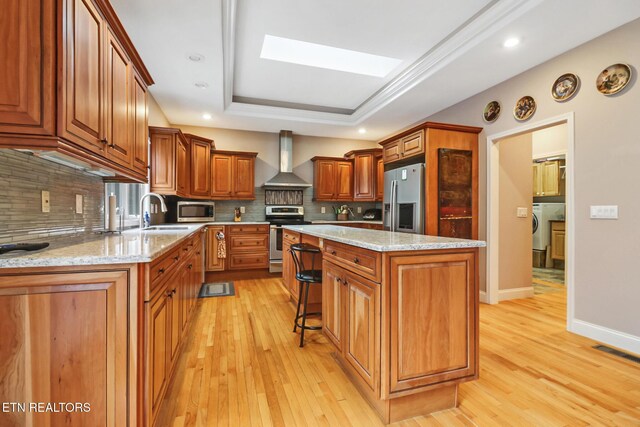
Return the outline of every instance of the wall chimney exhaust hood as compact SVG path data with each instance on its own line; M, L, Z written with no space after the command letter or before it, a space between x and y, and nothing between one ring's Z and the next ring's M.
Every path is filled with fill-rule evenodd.
M292 136L292 131L282 130L279 135L280 157L280 172L264 184L263 187L269 188L284 189L305 188L312 186L292 172L293 165L292 156L293 145Z

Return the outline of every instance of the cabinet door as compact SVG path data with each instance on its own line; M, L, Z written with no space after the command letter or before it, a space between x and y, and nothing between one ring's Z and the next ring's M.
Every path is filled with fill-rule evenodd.
M176 157L177 161L176 167L177 181L176 185L178 195L185 197L188 197L189 193L189 148L187 142L178 136L176 145L177 149Z
M255 158L253 157L238 156L234 155L233 157L232 172L232 178L233 188L232 197L237 198L250 199L255 198L254 162Z
M533 177L533 196L538 196L542 195L542 174L543 172L541 163L534 163L532 167Z
M182 280L179 284L180 291L181 317L180 315L181 337L186 332L186 328L189 318L191 299L191 293L193 289L195 266L195 253L187 259L183 267L184 271Z
M353 166L352 162L346 161L338 161L336 164L337 175L336 173L336 200L353 200Z
M375 159L372 153L355 154L353 167L354 169L353 175L354 189L353 199L363 201L374 201L376 196L375 190L376 178Z
M344 303L344 281L343 279L345 270L325 260L323 263L322 306L323 310L322 320L324 333L334 345L342 352L345 307L343 307Z
M54 2L43 0L3 0L0 18L0 38L2 61L0 68L0 132L9 133L52 135L55 131L55 22Z
M314 164L314 196L316 200L334 200L336 191L336 165L334 160L317 160Z
M547 196L555 196L560 194L559 183L559 161L547 161L542 166L543 170L542 179L542 195Z
M131 75L129 60L114 35L107 29L107 39L106 62L107 68L106 79L106 129L107 153L108 158L121 165L131 168L133 157L133 129L132 116L130 110L132 106L130 101L131 91L130 79Z
M224 227L220 226L216 226L214 227L207 227L207 235L206 239L207 243L206 256L206 271L223 271L224 269L225 262L224 258L218 258L218 246L219 242L216 236L218 232L224 233Z
M65 25L63 41L65 42L62 69L64 73L62 91L59 101L61 111L59 129L62 136L90 151L101 155L105 154L104 110L105 106L105 71L104 60L105 38L104 33L106 24L92 0L66 0L63 9L65 16L62 21Z
M552 222L551 237L551 258L555 260L565 260L565 223Z
M133 143L133 161L132 165L134 169L145 176L148 176L149 158L148 123L147 90L146 85L131 66L131 73L132 93L131 95L132 121L133 133L132 131Z
M401 157L406 158L425 153L424 135L424 131L420 130L401 139L400 144Z
M129 270L118 271L30 274L0 277L0 329L0 358L3 378L0 382L0 396L3 401L26 402L91 402L91 411L83 412L3 413L0 417L2 426L24 425L45 426L105 425L105 420L111 420L112 425L129 425L127 402L129 382L128 369L135 368L129 346L129 324L138 320L129 316Z
M211 157L211 197L218 198L230 198L232 193L232 156L221 154L213 154Z
M400 144L400 140L391 142L383 147L383 163L389 163L401 159Z
M376 358L379 353L379 320L376 315L379 308L379 292L378 287L375 283L352 274L345 275L347 295L346 300L346 319L344 351L346 359L359 374L371 389L375 390L377 383L377 362Z
M208 197L210 193L210 186L211 182L210 173L210 165L211 159L210 144L206 142L193 139L191 139L190 152L191 150L191 185L190 192L191 196L202 197Z
M167 339L168 377L177 359L182 329L182 323L181 315L182 311L181 296L181 290L182 284L188 279L188 273L183 264L183 267L174 274L168 281L167 292L171 295L167 298L168 314L169 318Z
M156 192L160 194L175 194L176 190L176 138L175 134L163 133L151 133L151 155L150 188L151 192Z
M294 298L297 302L298 296L298 292L297 281L295 278L295 267L290 253L291 241L283 238L282 243L282 255L283 261L282 270L283 282L286 288L289 292L292 298Z
M376 165L376 201L382 201L384 197L384 163L382 157L378 157Z
M390 292L390 391L395 392L475 375L477 368L477 332L474 327L477 313L477 292L475 258L472 252L459 254L391 257L390 266L391 287Z
M148 323L147 330L147 339L149 348L148 363L148 399L149 405L148 412L153 420L156 418L168 380L169 367L168 360L168 342L169 310L166 285L153 301L146 305L146 310L145 317Z

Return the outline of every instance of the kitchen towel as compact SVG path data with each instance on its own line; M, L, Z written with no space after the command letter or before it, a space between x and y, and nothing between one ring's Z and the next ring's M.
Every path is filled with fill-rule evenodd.
M220 232L219 231L216 235L217 241L218 239L217 251L217 255L219 259L223 259L226 258L226 246L225 237L224 233Z

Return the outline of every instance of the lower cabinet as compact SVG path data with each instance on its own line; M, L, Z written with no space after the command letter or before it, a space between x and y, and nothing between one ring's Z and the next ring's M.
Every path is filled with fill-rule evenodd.
M269 267L269 224L231 225L227 227L227 250L227 270L233 270L262 269Z
M317 237L306 235L301 235L298 233L287 230L283 232L282 254L283 260L283 281L290 294L290 298L296 305L299 297L300 283L296 278L296 270L290 250L291 245L297 243L304 243L319 247L320 243ZM308 312L322 312L322 286L311 284L308 300ZM322 253L315 255L314 266L310 254L306 254L302 257L306 268L311 269L322 269Z
M558 260L565 261L565 237L566 233L565 228L565 221L551 221L551 258L554 260Z
M225 233L225 226L208 226L206 233L206 271L223 271L225 268L225 258L218 257L218 247L220 242L217 238L218 233Z
M357 275L329 261L323 261L323 328L327 337L333 342L339 352L372 391L377 391L379 386L379 350L380 322L379 316L380 294L380 285Z
M96 426L100 425L135 426L136 400L128 398L129 391L135 390L136 348L130 344L137 338L135 327L131 333L128 325L136 324L135 299L135 269L131 266L87 266L83 267L59 268L52 272L33 271L0 272L0 363L2 374L0 385L0 399L9 402L73 402L84 403L83 411L67 412L63 410L58 412L0 413L0 426L22 425L53 426L79 425Z

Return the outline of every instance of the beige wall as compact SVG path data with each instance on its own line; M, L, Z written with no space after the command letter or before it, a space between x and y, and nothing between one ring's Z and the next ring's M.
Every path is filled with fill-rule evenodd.
M499 289L512 289L532 286L532 223L531 219L532 199L532 133L505 139L499 141L499 213L500 217L499 232ZM516 216L518 206L527 208L528 215L525 219Z
M258 152L256 164L256 186L260 186L267 180L273 177L279 171L279 136L275 133L258 132L238 130L177 125L183 132L190 133L213 139L217 149L226 150L233 150ZM313 167L310 158L314 156L342 156L347 152L354 149L379 148L377 143L369 141L327 138L293 134L293 169L296 174L311 184L313 180Z
M567 123L536 131L532 133L532 158L535 159L545 157L552 155L556 155L560 153L566 153L567 147Z
M169 122L165 115L156 101L149 92L148 101L148 126L169 127Z
M635 268L640 252L640 227L635 213L640 211L640 198L637 192L628 189L640 181L640 92L635 77L623 93L608 97L602 95L595 89L595 78L604 67L619 62L640 66L640 50L637 45L640 34L640 20L636 20L428 118L429 120L483 126L485 130L480 135L480 148L481 236L486 237L486 136L515 129L522 125L512 117L511 111L517 99L524 95L532 95L537 101L537 110L530 123L571 112L575 113L575 268L575 318L591 324L640 337L640 322L638 318L640 288ZM575 98L563 103L555 102L550 95L551 85L556 78L567 71L575 73L582 79L582 86ZM619 205L619 219L614 221L589 220L589 205ZM501 117L495 123L487 124L482 121L481 114L486 103L495 99L501 102L503 109ZM527 49L524 43L520 48Z

